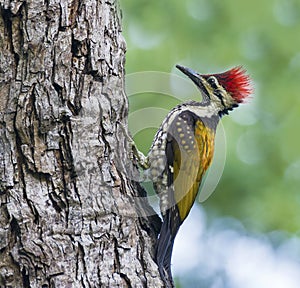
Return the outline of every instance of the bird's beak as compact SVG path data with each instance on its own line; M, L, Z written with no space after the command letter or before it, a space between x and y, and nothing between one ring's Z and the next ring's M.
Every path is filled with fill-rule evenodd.
M209 98L209 94L205 86L205 81L203 77L201 77L201 75L195 71L191 69L180 65L176 65L177 70L178 69L189 77L196 85L200 90L204 98Z
M195 71L187 67L182 66L180 65L176 65L177 70L178 69L189 77L198 87L202 89L203 87L203 78Z

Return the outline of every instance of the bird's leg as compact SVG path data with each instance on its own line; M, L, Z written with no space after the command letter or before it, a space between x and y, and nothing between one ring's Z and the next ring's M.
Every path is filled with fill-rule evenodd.
M145 170L149 168L148 157L144 155L141 151L139 151L134 141L132 140L133 142L131 144L133 153L136 157L141 168L143 168Z
M131 151L133 153L129 154L131 155L131 160L133 160L135 155L135 157L137 160L140 167L145 170L149 168L148 157L144 155L141 151L139 151L133 139L129 134L127 130L122 123L118 121L119 124L122 129L125 136L130 145Z

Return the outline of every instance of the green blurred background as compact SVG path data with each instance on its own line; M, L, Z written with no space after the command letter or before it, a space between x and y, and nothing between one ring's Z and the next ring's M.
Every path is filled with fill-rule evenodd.
M183 76L173 67L178 63L192 68L201 73L217 73L237 65L243 65L252 77L255 92L249 102L222 119L227 139L227 159L223 175L216 190L208 200L201 204L208 216L209 221L217 217L232 217L238 219L250 233L269 233L275 230L285 231L290 238L294 235L299 236L300 222L300 94L300 0L241 1L233 0L198 0L176 1L120 0L123 14L123 33L127 43L126 74L142 71L163 71ZM170 109L178 103L172 97L155 94L130 96L130 112L149 106L155 106ZM134 136L138 146L146 153L149 148L156 129L147 129ZM193 95L194 100L201 95Z
M194 69L201 73L217 73L242 64L252 78L255 91L251 99L222 120L226 135L227 149L227 159L222 177L214 193L204 202L195 207L183 226L176 240L173 258L173 269L177 278L177 287L252 288L279 287L290 288L299 287L300 275L300 132L299 124L300 104L300 0L241 1L235 0L203 0L145 1L120 0L123 13L123 34L127 42L126 69L127 74L146 71L162 71L184 77L174 66L178 63ZM148 107L164 108L165 113L179 103L178 99L168 95L156 93L129 94L130 114ZM147 153L157 127L145 129L133 136L142 152ZM200 100L200 94L196 92L191 97ZM151 194L151 185L147 185L147 191ZM189 250L193 250L192 256L186 256ZM144 121L151 117L145 114ZM194 266L184 268L193 262ZM129 120L129 128L134 126ZM223 235L236 235L228 237Z
M181 229L176 241L173 256L173 268L178 287L251 288L279 287L290 288L299 287L300 275L300 139L299 131L300 101L300 0L241 1L235 0L202 0L146 1L120 0L123 14L123 34L127 42L126 69L127 74L146 71L161 71L184 77L174 66L178 63L194 69L201 73L217 73L242 64L251 76L255 91L251 99L222 120L226 135L227 149L227 157L224 172L215 192L204 202L193 208L190 216ZM148 107L160 107L166 112L180 102L171 95L153 93L129 94L130 114ZM133 134L140 150L147 154L157 127L142 130ZM200 94L196 92L191 97L200 100ZM129 128L133 128L136 121L129 120ZM153 193L148 182L146 186L148 193ZM145 113L143 121L152 120ZM143 86L148 81L144 79L139 85Z

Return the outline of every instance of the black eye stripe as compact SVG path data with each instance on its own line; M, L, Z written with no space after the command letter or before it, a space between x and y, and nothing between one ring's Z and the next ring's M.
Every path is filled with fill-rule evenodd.
M223 96L221 92L217 90L217 92L216 90L214 94L220 99L222 105L225 107L224 99Z
M222 91L218 89L214 91L214 94L220 99L222 99L223 98Z

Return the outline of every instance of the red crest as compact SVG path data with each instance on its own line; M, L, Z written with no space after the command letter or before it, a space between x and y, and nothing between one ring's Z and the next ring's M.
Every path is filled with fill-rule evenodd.
M231 95L238 103L242 103L244 100L246 98L251 94L253 90L250 83L250 77L246 74L246 70L245 70L240 66L231 69L225 72L218 74L211 74L216 77L218 81Z

